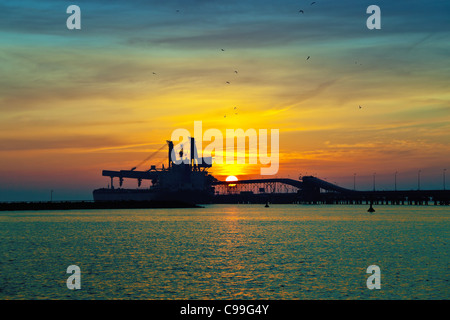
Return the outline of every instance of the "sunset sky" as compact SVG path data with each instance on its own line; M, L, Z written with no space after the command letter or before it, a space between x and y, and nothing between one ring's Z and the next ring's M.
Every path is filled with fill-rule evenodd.
M396 170L398 189L417 189L419 169L422 189L443 189L443 170L447 169L447 189L450 187L450 2L446 0L362 1L358 0L324 1L265 0L101 1L97 0L81 1L42 0L38 1L0 1L0 201L49 200L51 189L55 200L92 199L92 189L106 186L109 180L101 175L102 170L130 169L164 145L176 128L184 128L193 132L195 121L203 121L203 131L213 127L225 133L226 129L280 129L280 167L277 177L298 179L299 175L313 175L352 189L355 173L357 190L371 190L375 172L377 189L393 189ZM215 165L211 171L219 180L235 174L239 179L259 177L260 165ZM81 30L68 30L66 9L71 3L81 7ZM381 30L368 30L366 8L373 3L381 8ZM164 149L140 169L167 164Z

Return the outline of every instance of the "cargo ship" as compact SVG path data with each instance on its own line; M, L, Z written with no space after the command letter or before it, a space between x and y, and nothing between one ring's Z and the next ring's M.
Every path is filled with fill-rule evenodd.
M212 158L208 158L198 157L197 151L194 138L190 138L190 151L186 157L185 153L182 145L177 157L172 141L167 141L168 149L168 164L166 168L163 163L161 168L151 165L149 170L143 171L137 171L135 167L130 170L121 170L117 171L103 170L102 175L110 178L110 185L106 188L97 189L93 191L94 202L117 201L141 201L149 202L154 201L171 203L200 204L212 203L214 195L214 188L213 184L217 181L212 175L208 173L208 169L212 167ZM124 179L136 179L138 188L134 189L130 189L122 188ZM151 185L147 188L139 188L144 180L149 181ZM117 189L114 184L115 179L120 184Z

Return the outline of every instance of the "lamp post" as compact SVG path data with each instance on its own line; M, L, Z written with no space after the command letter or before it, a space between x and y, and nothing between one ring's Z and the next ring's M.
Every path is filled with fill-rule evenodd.
M421 170L418 170L418 190L420 190L420 176Z
M354 184L353 188L354 186L354 190L356 190L356 173L354 173L353 179L354 177L353 181L354 183L352 184Z
M394 185L394 191L397 191L397 176L398 172L396 170L395 174Z
M446 170L448 169L443 169L443 189L445 192L446 189L446 185L445 178Z
M373 191L375 191L376 190L375 185L375 179L376 173L373 173Z

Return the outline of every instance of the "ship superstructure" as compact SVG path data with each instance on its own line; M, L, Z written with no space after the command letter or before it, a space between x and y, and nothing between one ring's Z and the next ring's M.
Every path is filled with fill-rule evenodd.
M214 194L214 190L213 183L217 180L206 171L212 166L212 158L199 158L198 156L194 138L190 138L190 151L187 158L185 155L182 146L177 158L172 141L167 141L168 149L168 166L159 168L153 165L146 171L137 171L135 167L130 170L123 170L117 171L103 170L102 175L111 179L110 187L93 190L93 196L95 201L169 201L197 204L210 203ZM124 179L137 179L137 189L126 189L122 188ZM151 182L150 188L140 188L144 179ZM115 188L115 180L119 182L119 187Z

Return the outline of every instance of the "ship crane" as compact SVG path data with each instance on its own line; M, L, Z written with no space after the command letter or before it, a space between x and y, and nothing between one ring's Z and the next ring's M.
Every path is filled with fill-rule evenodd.
M106 170L103 171L103 175L111 178L111 189L114 189L113 178L119 178L119 184L122 188L124 178L136 179L139 188L141 186L142 180L152 180L152 185L159 184L163 172L170 173L176 165L175 162L176 159L173 141L168 140L166 144L162 145L159 149L154 152L134 167L129 170L112 171ZM190 144L190 151L188 155L188 158L183 160L182 157L185 156L185 151L182 144L181 149L178 153L181 159L181 165L188 169L186 172L206 172L212 165L212 157L198 157L197 149L196 147L195 140L192 136L189 140ZM168 157L168 168L164 170L164 166L158 171L154 165L151 165L150 169L146 171L138 171L137 168L158 154L167 144L169 150Z
M160 148L150 155L143 160L137 165L130 170L130 171L134 171L135 170L149 160L159 153L166 145L164 143Z
M156 151L147 157L143 160L137 165L135 167L131 168L130 172L132 172L149 160L159 153L165 146L165 144L164 144ZM138 184L138 187L141 187L142 182L142 178L138 178L137 180ZM121 187L123 183L123 178L119 180L120 186ZM151 170L150 168L149 171Z
M106 189L103 188L94 190L94 201L148 200L154 199L160 201L163 199L181 200L191 202L195 199L207 199L215 193L211 183L215 181L214 177L209 174L207 169L212 166L212 157L206 157L198 156L194 138L190 137L188 142L190 147L185 142L181 149L175 150L173 141L167 141L167 143L130 170L121 170L117 171L103 170L102 175L111 179L110 188ZM164 164L159 170L153 164L149 170L140 171L138 167L153 157L166 145L168 145L168 167L164 168ZM124 180L125 179L136 179L139 187L143 180L151 180L151 186L147 189L114 189L113 181L116 177L119 181L121 188ZM177 159L179 155L181 159Z

